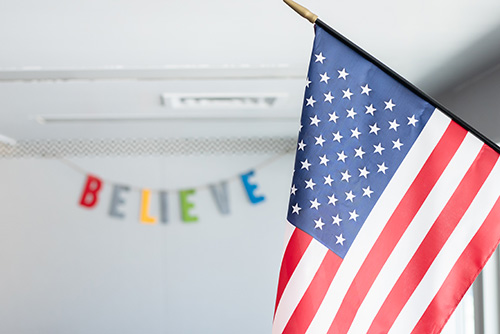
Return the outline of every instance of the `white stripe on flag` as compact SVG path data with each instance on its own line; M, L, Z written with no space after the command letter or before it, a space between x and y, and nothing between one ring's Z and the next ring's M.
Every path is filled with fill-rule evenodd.
M400 333L410 333L440 288L456 262L468 244L482 224L500 195L500 164L498 160L490 175L456 228L431 266L429 270L399 315L392 327L389 333L399 334Z
M436 109L409 152L369 215L341 265L316 315L306 333L311 334L326 333L330 326L337 312L350 285L382 230L424 164L450 123L450 119L440 111Z
M286 224L285 225L285 234L284 241L283 254L281 255L284 255L285 252L292 235L295 230L296 227L293 225L289 223L288 223ZM281 257L283 258L283 256Z
M417 214L400 240L377 277L360 307L348 333L366 333L387 296L425 237L427 233L458 186L472 164L483 145L477 138L468 134L443 174L432 190Z
M312 240L296 268L293 274L290 278L277 308L272 333L275 334L282 333L289 320L315 275L321 264L329 248L327 248L314 239ZM291 225L288 221L287 223Z

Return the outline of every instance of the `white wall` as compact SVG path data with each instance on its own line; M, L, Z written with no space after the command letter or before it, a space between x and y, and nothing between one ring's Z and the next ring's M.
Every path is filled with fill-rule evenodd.
M467 77L457 82L455 86L449 88L448 90L437 96L437 100L443 104L453 112L490 139L497 143L500 143L500 93L500 67L497 58L496 67L495 65L485 69L474 76Z
M105 158L74 158L69 160L83 170L76 170L59 159L0 159L0 205L2 216L0 227L0 295L0 332L13 334L32 333L177 333L270 333L278 273L281 256L293 156L289 154L257 169L252 181L258 185L256 194L265 195L266 201L253 206L248 200L244 188L236 176L229 184L230 214L226 216L220 214L212 197L206 189L200 189L191 198L200 221L188 224L181 221L176 191L171 191L169 198L169 223L148 226L139 223L140 197L138 189L128 193L121 208L125 214L124 220L108 216L112 181L131 186L170 189L186 188L222 180L246 172L270 158L274 154ZM107 180L94 210L82 208L78 203L85 179L85 171ZM151 215L157 215L157 204L151 204Z

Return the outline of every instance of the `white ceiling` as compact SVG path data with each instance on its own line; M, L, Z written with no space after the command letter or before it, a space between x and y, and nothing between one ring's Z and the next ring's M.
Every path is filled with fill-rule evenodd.
M249 1L227 0L119 0L18 0L1 3L0 11L0 133L18 139L112 137L253 135L264 136L294 135L300 110L303 86L313 35L312 25L297 15L280 0L255 0ZM424 90L433 93L453 83L459 74L487 61L499 49L499 43L484 42L492 33L497 42L500 31L500 2L496 0L441 0L407 1L387 0L333 1L305 0L300 3L317 14L324 21ZM275 114L283 120L214 120L207 123L215 109L203 111L205 116L193 121L150 121L151 117L162 118L173 112L161 104L161 93L232 94L252 94L271 93L284 96L276 106L267 110L225 110L233 119L241 114L261 116L266 113ZM113 122L68 122L40 124L36 120L39 115L80 116L114 118L123 116L144 117L150 120Z

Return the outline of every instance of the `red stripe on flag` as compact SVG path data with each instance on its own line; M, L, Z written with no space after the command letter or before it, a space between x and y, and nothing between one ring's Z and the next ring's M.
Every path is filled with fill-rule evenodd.
M499 242L500 226L500 197L496 202L493 208L484 222L455 264L438 292L411 333L417 334L440 333L445 324L470 286L494 251ZM476 270L471 270L471 267L476 267Z
M347 333L362 302L387 259L410 223L461 144L468 132L454 122L450 122L450 124L394 212L376 241L350 286L328 331L329 334L342 334Z
M322 302L339 267L342 262L342 259L332 251L328 251L326 255L309 286L294 311L285 328L282 333L285 334L296 334L305 333L313 319Z
M452 196L429 231L397 281L374 319L367 333L371 334L380 333L387 333L412 294L423 278L434 260L467 210L490 173L498 158L498 154L484 145L478 156L467 172Z
M312 237L308 234L297 228L295 228L285 250L282 261L279 277L278 287L276 301L275 310L275 314L283 293L287 285L290 278L293 274L297 266L312 240Z

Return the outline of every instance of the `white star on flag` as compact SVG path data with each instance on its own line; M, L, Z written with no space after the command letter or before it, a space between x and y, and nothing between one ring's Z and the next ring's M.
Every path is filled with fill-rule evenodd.
M310 106L314 107L314 103L316 103L316 102L313 97L312 95L310 98L305 101L307 101L306 106Z
M346 172L341 172L342 178L341 180L344 181L349 182L349 180L351 177L351 175L350 175L348 170L344 171Z
M338 200L333 193L331 196L327 196L329 200L329 203L327 204L332 204L334 207L336 204L336 203Z
M339 236L336 236L337 241L335 242L338 244L344 245L343 244L344 240L345 242L345 237L344 239L341 233Z
M351 129L352 134L351 137L356 137L356 139L359 139L359 135L361 135L361 131L360 133L357 127L353 130Z
M374 125L370 125L369 124L370 130L371 128L370 133L375 133L375 135L378 135L378 131L381 130L377 125L377 123L372 124Z
M319 137L315 137L316 141L315 145L318 145L323 146L324 141L325 143L325 138L324 140L321 134Z
M294 206L292 206L293 213L298 215L300 210L301 210L301 209L298 204L297 202Z
M378 164L377 163L378 169L379 167L378 172L383 172L381 173L385 174L387 169L389 168L385 166L385 162L381 163L383 164Z
M366 179L370 173L367 169L366 167L366 166L362 168L364 169L359 169L360 175L358 176L363 177Z
M347 117L350 118L354 119L355 115L357 115L357 114L354 110L354 108L352 108L347 110L346 109L347 115Z
M316 59L315 62L321 62L319 63L323 64L323 62L326 58L324 57L322 53L317 54L319 55L315 55Z
M348 75L350 74L346 72L345 68L342 68L344 69L338 71L339 75L338 78L342 78L342 79L346 80Z
M321 216L318 220L314 220L315 224L315 228L319 228L321 231L324 225L325 225L322 221Z
M415 127L417 122L419 121L415 118L415 115L412 115L411 119L410 117L406 117L408 118L408 125L411 125Z
M366 94L368 97L370 92L371 91L373 90L369 88L368 84L364 85L366 86L361 86L362 90L362 93L360 94Z
M306 160L301 162L302 166L301 169L304 169L309 170L309 167L312 165L308 162L307 158Z
M370 186L369 186L365 188L362 188L363 192L363 196L366 196L370 198L372 193L374 192L370 189Z
M320 74L321 78L320 82L326 82L324 83L328 84L328 79L329 81L330 77L329 78L326 71L324 74Z
M394 146L393 145L393 149L396 149L401 150L401 148L403 145L400 141L399 137L396 141L392 141Z
M384 102L386 106L385 105L385 109L389 109L389 110L393 111L393 107L397 106L392 102L392 99L388 100L390 101L386 101Z
M356 210L351 211L353 212L349 212L350 217L349 220L352 220L357 221L357 219L359 216L356 211Z
M330 186L332 185L333 179L332 180L331 175L326 175L328 176L324 177L325 181L324 184L328 184Z
M339 133L341 132L337 131L336 133L333 133L334 139L332 140L337 141L340 143L342 138L344 137Z
M311 188L309 189L314 190L314 186L317 185L313 182L312 177L311 179L307 181L307 180L305 181L306 185L305 189Z
M350 201L353 202L353 200L356 196L351 192L353 191L350 191L345 193L346 197L346 201Z
M310 201L311 203L311 207L309 208L313 208L317 210L318 210L320 205L321 205L317 200L315 197L314 201Z
M380 153L378 154L382 155L382 151L386 150L385 149L384 146L383 148L380 142L378 145L373 145L375 149L374 152L375 153Z
M336 123L338 118L339 118L336 114L336 112L331 113L333 114L329 114L330 118L329 121L334 121L332 122Z
M339 214L335 215L337 216L332 216L333 221L332 224L336 224L336 225L340 226L340 222L343 220L339 217Z
M327 102L332 103L332 102L334 98L335 97L331 95L331 92L326 93L328 94L324 94L325 98L324 102Z
M364 113L374 116L374 112L377 110L373 107L373 104L368 105L370 106L365 106L366 110L366 112Z
M342 90L343 94L344 92L343 98L347 98L347 99L351 100L351 95L352 97L353 93L352 94L349 88L346 90Z
M325 165L326 167L329 161L331 161L327 158L326 154L321 157L319 157L320 161L320 165Z
M344 151L339 152L341 153L337 153L338 157L337 161L340 161L345 162L345 160L347 157L347 155L345 155Z
M320 122L322 121L316 116L318 115L313 116L315 117L310 117L311 122L310 125L314 125L318 127Z
M393 121L389 121L390 126L389 129L394 129L392 130L397 131L397 129L400 125L397 122L395 118Z
M355 157L360 157L358 158L363 159L363 156L365 153L362 148L363 147L358 147L360 148L355 149Z

